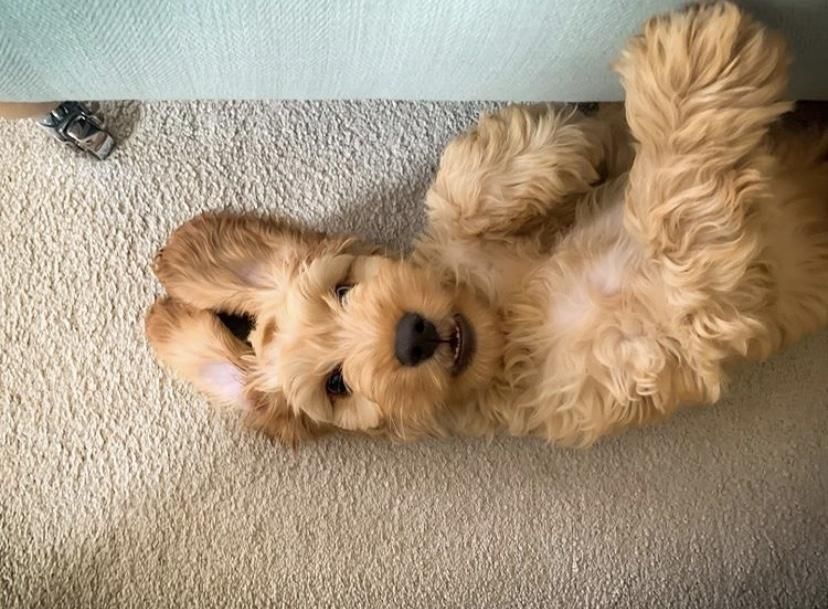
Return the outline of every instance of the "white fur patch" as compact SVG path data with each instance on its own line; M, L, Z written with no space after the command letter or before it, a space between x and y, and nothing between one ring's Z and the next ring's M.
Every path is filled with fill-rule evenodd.
M591 307L592 303L585 284L579 281L563 293L555 302L553 306L552 314L555 324L560 330L580 324L585 318Z
M628 263L628 255L621 247L613 247L597 260L588 273L591 285L599 291L603 296L611 296L619 292L621 288L625 269Z
M623 287L625 278L628 274L631 257L629 249L619 244L609 248L584 270L582 274L570 280L571 282L555 299L552 314L556 324L561 329L580 324L602 301L604 297L612 297L619 293Z
M217 362L209 362L202 367L201 374L202 379L209 389L210 393L223 402L234 403L238 404L242 406L243 397L244 381L242 371L231 363L224 361Z

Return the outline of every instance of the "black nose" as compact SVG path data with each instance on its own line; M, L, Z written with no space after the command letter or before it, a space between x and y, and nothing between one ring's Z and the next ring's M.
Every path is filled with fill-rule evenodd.
M397 325L395 341L395 354L398 360L405 366L415 366L432 357L440 342L440 337L434 324L415 313L406 313L400 320Z

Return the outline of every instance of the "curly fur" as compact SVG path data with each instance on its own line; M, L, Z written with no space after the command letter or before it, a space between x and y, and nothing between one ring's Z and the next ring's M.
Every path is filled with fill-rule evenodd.
M447 433L536 435L571 445L586 445L609 433L666 415L684 404L711 404L721 397L727 365L737 358L762 359L828 322L828 136L789 130L778 119L793 106L784 100L789 58L783 41L730 2L698 5L652 19L627 44L616 65L627 96L624 107L607 105L590 118L573 109L513 106L487 117L448 145L426 202L430 223L410 256L395 258L348 237L316 234L260 217L219 214L202 215L177 230L156 259L155 272L170 295L156 302L147 317L147 332L159 359L213 400L240 408L255 427L291 443L337 428L404 438ZM451 348L441 345L434 357L415 367L403 367L394 355L394 333L399 318L412 310L433 321L441 337L452 334L454 314L461 313L474 329L477 345L469 368L453 375ZM249 314L257 321L248 343L236 338L217 319L215 311ZM332 398L325 390L326 377L340 367L351 394ZM342 303L335 295L336 285L354 285Z

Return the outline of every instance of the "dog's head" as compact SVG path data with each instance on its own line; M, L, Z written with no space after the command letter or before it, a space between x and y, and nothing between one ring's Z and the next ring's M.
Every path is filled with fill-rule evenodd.
M256 353L249 385L257 397L260 425L273 435L293 439L315 429L327 427L384 433L399 437L440 432L439 409L457 401L471 399L489 385L499 365L502 345L494 311L471 291L409 261L355 248L350 241L315 249L314 254L292 266L273 288L263 291L256 313L256 328L251 338Z

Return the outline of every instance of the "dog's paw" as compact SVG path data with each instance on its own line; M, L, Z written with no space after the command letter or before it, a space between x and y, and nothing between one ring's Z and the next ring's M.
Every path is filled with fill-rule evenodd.
M780 36L767 29L731 2L718 2L692 6L683 10L652 18L644 27L642 33L630 40L616 65L626 92L626 114L632 135L638 142L659 149L668 146L679 152L706 150L728 151L730 158L738 159L754 150L772 122L790 109L791 103L780 101L787 85L788 57L786 46Z
M644 26L642 33L629 41L616 66L629 93L638 87L669 98L675 102L694 97L719 96L727 94L732 103L743 107L775 101L783 95L787 82L788 53L784 40L731 2L715 2L691 5L681 10L651 18Z
M570 225L574 214L572 201L592 188L600 179L600 170L605 154L604 144L610 135L607 126L570 108L555 108L545 104L508 106L494 113L483 115L473 128L453 139L443 152L438 173L426 197L431 223L449 225L457 234L472 238L508 238L516 233L533 230L542 221L548 231Z

